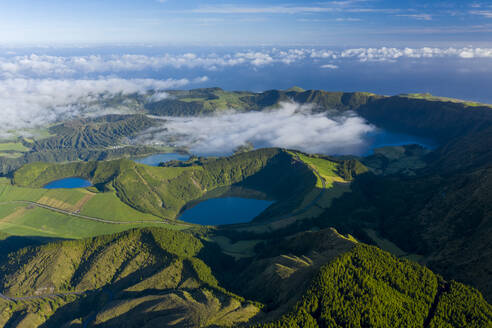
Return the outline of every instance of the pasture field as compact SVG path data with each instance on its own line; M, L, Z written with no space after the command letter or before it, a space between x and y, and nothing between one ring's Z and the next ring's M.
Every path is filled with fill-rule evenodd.
M114 192L97 193L84 205L79 214L117 221L161 221L161 219L151 214L144 213L140 212L121 201Z
M114 192L94 193L85 189L47 189L18 187L5 183L0 183L0 232L18 236L54 237L58 238L77 239L118 232L139 227L160 227L172 229L184 229L190 226L185 225L164 223L161 219L150 214L142 213L125 204L118 199ZM133 223L107 223L76 216L81 215L94 218L116 222L121 221ZM67 212L59 212L33 204L26 203L30 202Z
M41 237L48 237L70 239L78 239L119 232L138 227L157 226L162 227L167 225L155 223L139 224L111 224L88 220L73 216L30 205L16 204L9 204L5 205L0 205L0 232L18 236Z
M115 221L161 221L158 217L148 214L140 212L125 204L118 198L114 192L94 193L84 188L68 189L49 189L18 187L6 184L0 184L0 204L18 201L29 201L66 211L88 216Z

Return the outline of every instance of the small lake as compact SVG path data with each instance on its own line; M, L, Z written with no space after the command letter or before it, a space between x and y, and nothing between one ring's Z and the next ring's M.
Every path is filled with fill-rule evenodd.
M71 178L66 178L53 181L45 185L43 188L48 189L54 189L65 188L69 189L78 188L83 188L92 186L91 182L85 179L80 178L76 177L69 177Z
M206 225L217 225L241 223L249 222L273 203L272 201L235 197L225 197L223 198L212 198L199 203L195 206L184 211L179 218L180 220L191 223Z
M135 162L151 166L159 166L159 164L173 160L185 160L190 159L188 155L173 153L165 153L163 154L156 154L141 158L134 159Z
M432 149L437 147L436 143L429 139L405 134L391 132L384 130L380 130L375 132L366 134L366 139L368 143L367 147L362 153L357 155L367 156L373 154L374 149L383 147L388 146L397 146L413 144L417 144L423 146L423 147Z

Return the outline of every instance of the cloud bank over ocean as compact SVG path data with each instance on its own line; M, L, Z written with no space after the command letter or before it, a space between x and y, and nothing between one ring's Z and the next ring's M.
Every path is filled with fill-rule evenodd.
M286 89L296 85L308 89L320 89L332 91L366 91L388 95L400 93L427 92L437 95L488 102L492 102L488 87L492 82L492 48L464 47L425 47L415 48L373 47L340 49L321 47L293 47L287 48L257 47L248 49L232 48L188 48L114 47L106 49L86 47L68 50L54 47L40 48L0 48L0 134L7 135L11 130L24 129L55 122L59 120L78 116L97 115L125 110L122 105L117 108L102 107L94 102L118 94L142 93L152 90L158 91L149 101L166 99L166 89L184 89L200 87L221 87L227 90L245 90L258 92L270 89Z
M31 54L16 55L10 51L0 52L0 77L8 78L17 77L24 77L71 76L89 74L100 74L130 72L149 70L176 69L201 69L213 71L219 69L240 66L247 66L257 68L277 64L289 65L304 62L318 62L320 67L331 65L341 65L355 61L362 62L388 62L406 59L452 58L459 59L492 59L492 48L463 47L459 48L450 47L446 48L429 47L415 48L406 47L402 48L386 47L378 48L352 48L342 49L312 48L288 48L284 49L270 48L222 51L219 53L212 50L204 52L180 52L176 53L166 52L153 55L138 53L112 54L106 55L96 54L63 56L31 53Z
M232 153L237 147L250 143L257 147L280 147L300 150L312 153L339 154L358 154L364 152L367 146L366 134L376 131L376 127L367 123L364 119L352 113L341 116L330 117L325 113L313 113L312 106L285 102L277 109L260 112L244 112L228 111L219 115L200 117L167 117L161 128L154 128L141 135L134 141L138 143L151 144L167 143L171 141L177 146L183 147L188 145L191 152L200 155L222 155Z

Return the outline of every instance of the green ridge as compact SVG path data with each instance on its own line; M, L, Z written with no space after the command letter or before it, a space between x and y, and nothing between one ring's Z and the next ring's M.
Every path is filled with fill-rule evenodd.
M484 327L492 325L492 308L476 290L452 281L451 291L443 292L438 302L436 313L430 313L436 295L440 278L427 269L409 261L401 261L374 247L358 245L351 251L341 256L331 263L323 267L311 286L292 310L277 321L256 326L268 328L279 327L392 327L396 326L407 327L423 327L427 317L432 314L430 327Z

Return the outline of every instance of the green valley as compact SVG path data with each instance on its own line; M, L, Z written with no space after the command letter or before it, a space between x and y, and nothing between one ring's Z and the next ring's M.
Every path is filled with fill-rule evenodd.
M384 96L361 92L347 93L294 88L256 93L209 88L189 90L168 90L164 99L153 100L154 91L105 99L106 105L131 104L132 112L66 120L46 127L42 137L20 136L0 144L0 326L9 327L423 327L492 327L491 241L492 229L492 149L492 113L489 106L420 94ZM166 129L169 118L217 117L231 108L240 113L273 111L285 101L309 105L309 115L354 117L389 131L436 139L436 149L414 144L381 145L363 156L318 154L277 147L254 148L253 143L240 146L235 153L222 156L197 156L187 146L177 150L172 141L139 144L141 133L158 134ZM251 222L213 226L192 224L179 220L182 212L211 198L237 197L273 201ZM134 162L136 157L178 150L191 156L186 160L173 160L152 166ZM91 187L47 189L43 187L52 181L74 177L89 180Z

